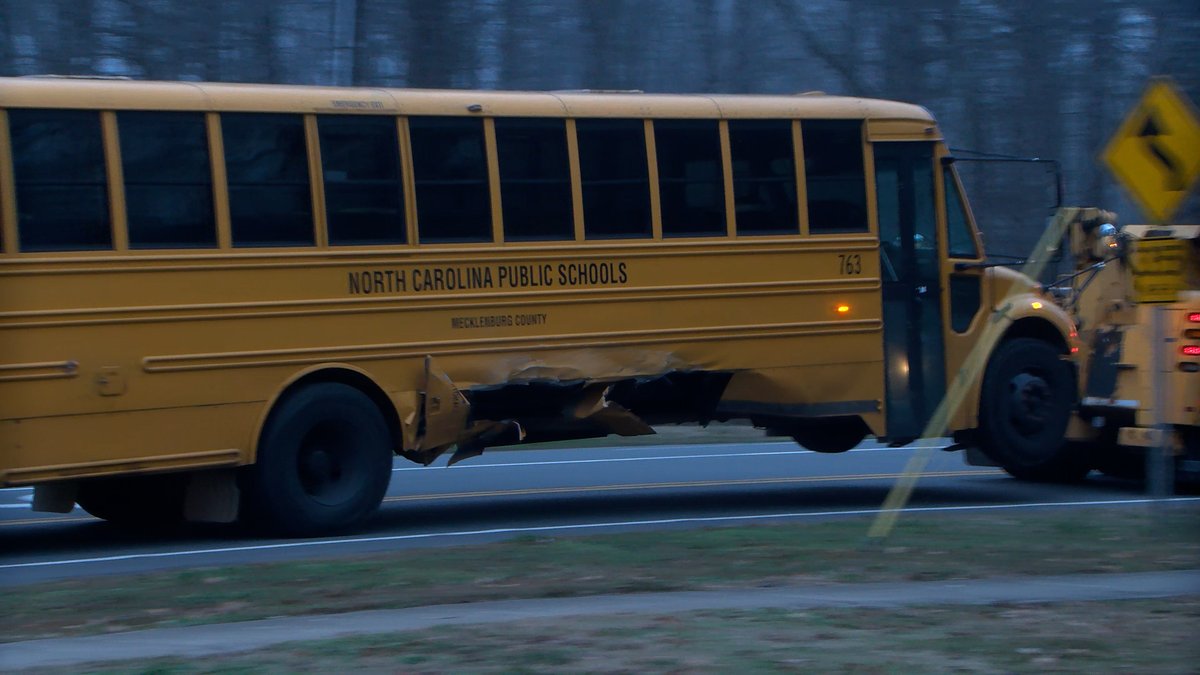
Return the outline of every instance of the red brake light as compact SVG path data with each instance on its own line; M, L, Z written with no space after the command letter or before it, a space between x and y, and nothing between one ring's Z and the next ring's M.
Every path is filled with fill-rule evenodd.
M1181 350L1184 355L1191 356L1200 356L1200 345L1189 345L1181 347Z
M1188 321L1194 323L1200 323L1200 312L1193 312L1188 314Z

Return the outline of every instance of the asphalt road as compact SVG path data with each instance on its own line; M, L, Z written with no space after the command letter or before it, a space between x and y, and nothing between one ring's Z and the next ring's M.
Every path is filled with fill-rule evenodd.
M419 547L479 543L520 536L559 536L636 529L694 527L845 517L862 517L865 528L915 451L911 448L885 448L869 442L845 454L828 455L806 452L790 442L736 443L493 452L454 466L421 467L397 459L389 492L380 512L361 530L348 536L303 540L272 540L253 537L233 526L190 526L173 533L151 535L121 531L78 510L64 516L30 512L31 489L0 490L0 585L164 569L349 555ZM960 453L934 451L908 507L915 510L1058 508L1087 504L1141 502L1140 485L1095 477L1072 487L1017 482L996 469L965 466Z

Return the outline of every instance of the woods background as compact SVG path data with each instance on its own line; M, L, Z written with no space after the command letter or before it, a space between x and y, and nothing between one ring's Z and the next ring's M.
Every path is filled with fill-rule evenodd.
M896 99L922 104L939 118L952 148L1059 159L1066 174L1066 203L1118 209L1123 223L1145 220L1097 160L1104 144L1133 107L1151 75L1168 75L1195 101L1200 101L1200 2L1189 0L247 0L0 0L0 75L63 74L241 82L503 89L635 89L653 92L788 93L812 91ZM1041 168L1013 165L980 169L963 164L973 206L992 252L1025 254L1045 224L1051 181ZM1175 221L1200 223L1200 199L1193 194Z

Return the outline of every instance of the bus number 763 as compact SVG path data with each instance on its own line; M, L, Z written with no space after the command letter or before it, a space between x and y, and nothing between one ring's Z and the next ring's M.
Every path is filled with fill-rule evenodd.
M862 273L862 263L860 254L838 254L839 264L839 272L843 275L858 275Z

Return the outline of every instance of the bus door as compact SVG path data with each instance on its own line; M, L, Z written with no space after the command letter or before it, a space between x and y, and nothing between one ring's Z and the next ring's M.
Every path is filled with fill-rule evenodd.
M875 174L878 207L885 350L887 436L891 442L906 442L918 437L945 393L944 352L934 179L933 142L880 142L874 144Z

